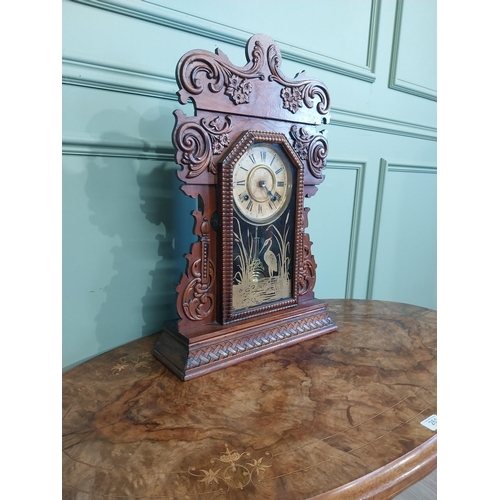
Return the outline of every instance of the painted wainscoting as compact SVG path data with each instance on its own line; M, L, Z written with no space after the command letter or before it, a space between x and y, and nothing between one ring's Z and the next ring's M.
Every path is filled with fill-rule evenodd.
M317 297L368 298L401 301L436 309L436 2L432 0L330 0L248 1L244 7L229 0L80 0L63 0L63 367L68 368L102 352L161 329L163 321L175 317L175 286L186 262L183 257L191 243L193 200L180 193L171 138L174 110L181 107L176 96L175 67L180 57L191 49L221 50L236 64L245 65L244 46L253 33L264 32L276 40L283 55L282 71L290 77L303 70L326 83L332 96L331 123L325 126L330 146L324 181L316 195L305 203L310 207L309 231L318 268ZM192 113L190 106L182 106L186 114Z

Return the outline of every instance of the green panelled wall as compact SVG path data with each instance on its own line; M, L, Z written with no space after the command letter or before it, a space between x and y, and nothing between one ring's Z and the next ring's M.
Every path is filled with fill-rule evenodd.
M301 71L326 82L331 94L331 123L326 126L330 147L324 181L316 195L305 202L310 209L309 228L318 269L316 296L364 298L399 301L436 309L436 0L250 0L242 4L227 0L92 0L63 2L63 368L68 368L109 349L160 330L164 320L175 317L175 290L191 241L193 200L180 193L171 139L174 109L181 107L176 98L175 67L179 58L191 49L222 50L236 64L245 65L244 46L251 34L262 32L277 40L283 55L282 73L290 77ZM184 113L193 114L190 106L183 106Z

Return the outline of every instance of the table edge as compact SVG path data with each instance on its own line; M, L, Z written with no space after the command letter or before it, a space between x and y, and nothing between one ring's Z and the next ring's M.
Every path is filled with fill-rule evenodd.
M437 466L437 434L408 453L389 463L377 470L331 491L310 498L309 500L390 500L432 472Z

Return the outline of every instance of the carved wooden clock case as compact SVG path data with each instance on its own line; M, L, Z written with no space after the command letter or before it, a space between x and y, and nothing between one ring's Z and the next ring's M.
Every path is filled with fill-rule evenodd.
M198 209L192 213L195 219L194 232L198 239L186 256L187 267L177 287L177 309L180 319L165 326L153 354L181 379L186 380L309 338L337 330L337 326L328 314L326 304L314 298L316 266L311 250L312 243L306 233L308 209L304 207L304 197L313 196L322 180L328 149L326 138L316 129L319 124L328 123L330 100L326 87L320 81L308 79L303 72L290 80L280 72L281 54L275 42L264 34L253 35L247 43L247 64L243 67L234 66L222 52L190 51L182 57L177 66L178 94L183 105L191 98L195 106L195 116L189 118L177 109L173 138L183 193L198 200Z

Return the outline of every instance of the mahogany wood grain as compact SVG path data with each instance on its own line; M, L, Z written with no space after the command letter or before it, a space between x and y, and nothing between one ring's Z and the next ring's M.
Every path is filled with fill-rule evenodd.
M159 335L146 337L101 355L63 374L63 496L64 500L155 499L238 499L334 500L391 499L437 467L437 434L419 423L436 412L436 312L411 305L377 301L328 300L328 309L340 331L313 338L183 383L150 354Z
M329 143L318 126L329 123L330 95L322 81L308 78L303 71L290 79L281 72L281 52L275 41L265 34L256 34L247 41L246 52L247 65L235 66L222 51L190 50L179 60L176 70L179 101L184 104L191 100L195 111L194 116L187 116L179 109L175 111L175 124L172 135L183 193L198 200L198 209L192 212L195 219L193 233L196 239L186 256L186 268L176 288L178 322L166 328L154 350L155 357L184 381L265 353L309 338L338 330L325 308L319 318L308 308L314 297L316 266L307 229L307 213L309 209L304 207L304 197L314 195L323 179ZM239 218L235 204L234 170L240 158L255 143L275 144L290 164L290 194L282 198L287 204L282 225L278 217L260 222L250 220L242 234L251 235L239 239L236 230ZM257 227L275 234L282 243L282 268L268 271L263 277L246 271L264 263L254 250L250 251L252 241L258 241ZM281 322L281 311L291 308L302 314L301 321ZM233 301L235 284L246 299L246 305ZM214 337L209 345L202 340L208 325ZM275 278L287 292L271 292ZM247 207L258 206L261 210L268 205L253 198ZM232 322L238 323L230 339L227 327ZM278 172L271 169L272 160L267 168L274 181ZM245 337L237 334L242 330L248 331ZM269 205L273 210L272 198L267 198Z

